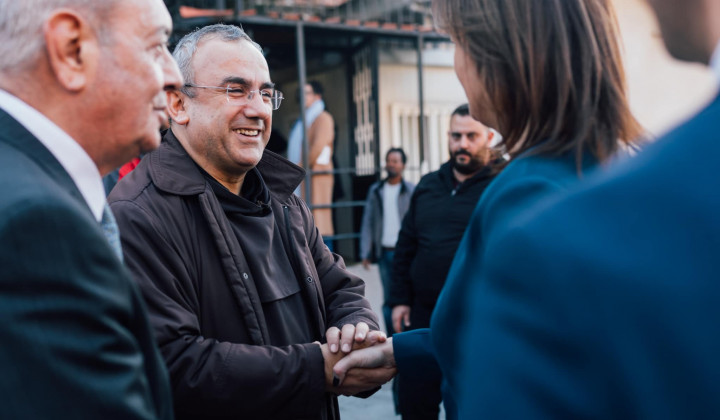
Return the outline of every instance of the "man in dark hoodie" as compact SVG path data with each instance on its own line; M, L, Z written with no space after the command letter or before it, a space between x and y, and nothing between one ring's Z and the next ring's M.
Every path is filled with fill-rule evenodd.
M395 251L390 298L388 304L393 307L392 313L393 329L397 332L412 329L429 327L431 315L449 270L450 265L478 200L495 173L489 165L493 155L490 145L495 133L470 116L468 106L464 104L454 110L451 117L448 141L450 160L441 166L439 170L426 175L421 179L412 196L409 209L404 218ZM437 418L441 399L441 381L437 378L429 378L421 384L405 383L399 374L398 384L399 410L404 419L420 419Z
M283 95L272 86L267 63L259 47L238 27L220 24L206 27L185 36L178 44L173 55L186 82L182 89L168 93L168 108L172 123L159 149L143 158L137 168L119 182L108 199L118 220L126 263L143 292L161 351L170 372L177 418L333 419L338 417L336 393L353 394L376 387L390 378L395 370L359 371L354 385L334 387L331 366L356 343L383 339L364 293L364 281L348 273L341 258L327 250L305 203L291 193L305 175L302 169L264 148L271 133L272 113L279 107Z

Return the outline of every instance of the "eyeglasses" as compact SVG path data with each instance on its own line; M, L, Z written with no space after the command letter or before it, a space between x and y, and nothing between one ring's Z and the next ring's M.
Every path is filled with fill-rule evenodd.
M213 89L211 90L225 91L227 101L230 105L235 106L244 105L253 99L256 93L259 95L264 103L272 107L272 110L276 110L280 108L281 103L284 98L281 91L270 88L255 90L250 90L240 87L231 87L231 85L227 85L226 87L216 86L205 86L189 84L185 84L184 87L190 88Z

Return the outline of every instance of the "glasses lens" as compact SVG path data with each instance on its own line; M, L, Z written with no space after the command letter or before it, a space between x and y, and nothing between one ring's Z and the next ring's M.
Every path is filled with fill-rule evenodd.
M278 110L283 99L283 93L274 89L271 93L265 90L250 90L250 91L240 88L230 88L229 85L226 89L228 103L233 106L239 106L244 105L255 99L255 96L259 96L263 102L270 106L274 110Z

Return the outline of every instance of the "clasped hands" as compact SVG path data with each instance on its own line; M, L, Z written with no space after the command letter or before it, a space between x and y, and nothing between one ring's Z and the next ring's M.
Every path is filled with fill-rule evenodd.
M376 388L389 381L396 373L395 361L392 350L392 338L388 339L382 331L370 331L367 323L361 322L356 325L346 324L340 329L333 327L329 328L326 333L327 343L320 345L325 364L326 391L344 395L353 395Z

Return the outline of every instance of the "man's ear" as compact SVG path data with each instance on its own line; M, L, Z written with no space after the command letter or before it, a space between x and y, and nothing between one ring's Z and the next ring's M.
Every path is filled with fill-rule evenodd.
M185 106L185 98L183 94L177 90L166 90L167 100L167 108L169 116L173 122L182 125L186 125L189 121L189 117L186 111Z
M75 12L67 9L61 9L53 13L44 24L44 33L49 64L56 78L65 89L72 91L79 91L87 86L89 77L91 78L97 65L99 52L98 39L87 22Z
M489 131L488 136L488 144L492 142L493 139L495 134L494 131L490 130L487 131Z

